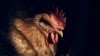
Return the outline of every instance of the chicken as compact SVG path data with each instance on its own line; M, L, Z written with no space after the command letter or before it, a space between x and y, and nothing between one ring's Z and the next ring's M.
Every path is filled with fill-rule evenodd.
M10 31L9 36L12 44L16 50L18 52L19 56L55 56L56 52L56 45L58 42L58 36L59 34L62 38L63 37L63 33L62 30L64 30L66 21L66 18L64 16L64 12L63 14L61 10L60 13L57 8L55 11L51 11L48 13L42 13L34 15L34 17L32 18L14 18L11 23Z

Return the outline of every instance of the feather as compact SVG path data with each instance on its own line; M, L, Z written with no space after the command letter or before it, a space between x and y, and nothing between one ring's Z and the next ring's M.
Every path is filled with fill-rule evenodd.
M62 11L59 13L57 8L56 12L52 12L52 14L50 11L51 14L44 13L35 15L34 18L29 18L25 19L19 18L14 18L12 21L12 23L10 29L10 34L9 32L10 39L12 43L12 44L15 48L19 55L20 56L55 56L56 52L56 44L58 41L58 34L62 36L63 38L63 35L62 30L64 29L63 25L66 23L63 23L63 21L66 22L65 20L66 20L64 17L64 13L62 13ZM56 23L60 22L58 23L60 23L60 25ZM62 21L59 21L60 19ZM59 29L60 28L62 29Z

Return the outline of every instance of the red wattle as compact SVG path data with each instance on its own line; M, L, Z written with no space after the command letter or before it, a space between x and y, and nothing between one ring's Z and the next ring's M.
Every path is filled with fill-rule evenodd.
M58 42L58 37L57 33L52 33L54 32L50 33L49 32L47 39L48 44L54 44Z

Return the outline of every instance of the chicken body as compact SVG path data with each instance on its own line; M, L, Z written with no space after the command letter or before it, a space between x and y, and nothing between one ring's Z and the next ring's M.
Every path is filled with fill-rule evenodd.
M62 18L64 17L64 13L63 15L62 10L59 14L57 9L55 12L50 12L49 14L47 13L43 13L35 15L34 16L33 18L23 18L25 19L21 18L14 18L11 23L10 30L10 34L9 34L12 45L14 46L19 55L20 56L55 56L56 50L56 44L58 41L58 36L59 34L62 38L63 37L63 33L62 30L64 30L66 21L66 18Z
M42 30L41 27L40 28L38 23L40 23L36 20L39 20L36 18L41 17L41 13L40 15L37 15L35 20L33 17L34 20L30 19L26 19L24 22L24 20L19 18L15 18L12 22L12 24L10 30L10 38L13 45L17 51L19 55L20 56L55 56L55 45L53 44L54 45L50 44L50 45L47 44L45 38L46 40L46 35L49 34Z

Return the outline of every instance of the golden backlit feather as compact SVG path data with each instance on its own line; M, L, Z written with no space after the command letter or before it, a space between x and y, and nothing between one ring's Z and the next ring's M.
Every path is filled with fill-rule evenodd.
M12 21L10 29L10 39L12 43L19 55L20 56L55 56L56 52L56 45L55 43L58 41L58 38L55 37L58 37L51 34L53 34L58 35L54 33L57 33L62 35L62 31L61 33L62 30L60 30L54 26L56 26L57 25L53 23L52 19L50 15L50 14L45 13L41 14L38 14L33 17L35 18L24 18L26 19L18 18L14 18ZM54 43L54 44L49 44L48 39L48 38L52 40L52 42L50 43ZM56 20L54 22L58 22L61 23L63 22L57 21L57 17L56 19L55 17ZM50 38L47 36L52 35L50 36L54 38ZM40 22L42 21L40 20L46 20L44 21ZM60 15L63 16L63 15L64 14Z

